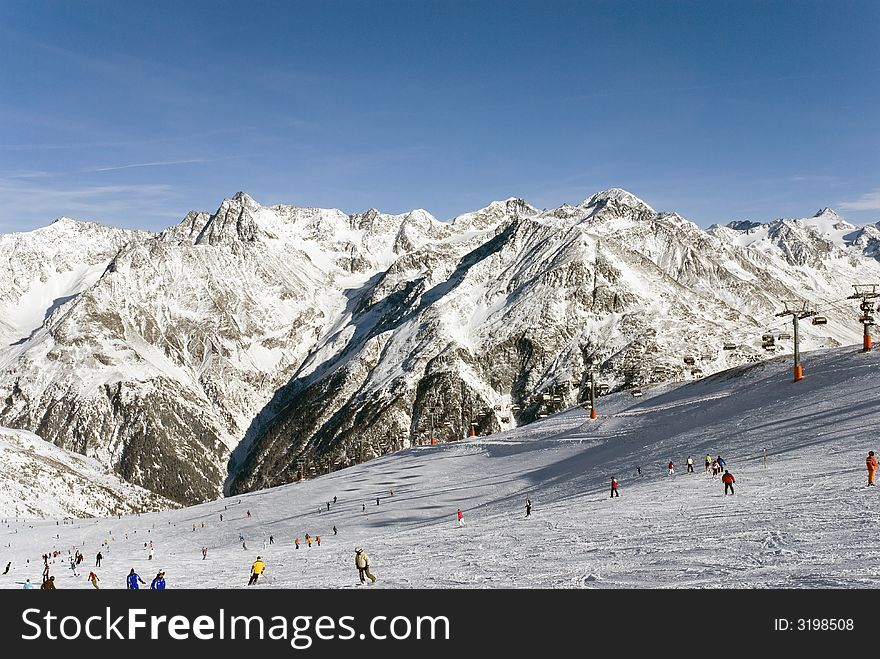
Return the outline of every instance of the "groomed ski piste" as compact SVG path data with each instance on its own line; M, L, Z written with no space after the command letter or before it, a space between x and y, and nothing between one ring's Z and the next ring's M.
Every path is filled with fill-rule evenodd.
M692 383L645 390L641 399L622 392L597 399L598 420L579 407L502 434L398 452L315 479L173 511L100 519L52 520L8 519L0 535L0 570L11 560L10 572L0 578L0 588L22 588L26 577L39 588L45 552L62 552L49 566L58 589L93 588L85 577L94 568L103 588L122 588L132 567L148 584L160 569L165 571L168 588L247 588L250 566L259 554L266 561L266 571L254 588L870 588L880 585L875 566L880 558L880 488L867 487L865 456L878 448L880 356L852 346L804 356L805 380L793 383L790 357L729 370ZM706 475L703 465L706 454L723 457L736 480L734 496L725 496L720 478ZM360 587L353 561L355 546L365 547L378 582ZM69 552L79 548L86 557L75 577L69 567ZM620 498L610 499L611 477L620 480ZM321 546L305 544L305 534L321 537ZM686 474L685 459L694 458L696 474ZM103 567L93 568L98 550L104 554ZM527 497L533 503L531 518L524 517ZM144 545L153 542L155 554L151 561ZM455 518L459 508L464 512L464 527ZM676 474L668 475L668 461L676 464Z

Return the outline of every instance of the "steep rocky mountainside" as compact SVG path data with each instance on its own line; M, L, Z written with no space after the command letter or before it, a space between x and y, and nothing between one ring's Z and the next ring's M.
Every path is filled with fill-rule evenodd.
M704 230L674 213L659 213L630 193L613 188L576 205L541 211L518 199L501 201L443 224L421 210L399 215L260 205L243 192L223 202L214 214L192 212L178 225L158 234L126 232L64 220L63 227L78 238L59 241L38 231L6 236L29 261L11 255L0 279L0 301L11 300L0 315L8 345L0 354L0 424L33 431L59 446L94 457L130 481L184 504L269 486L435 437L444 440L513 427L584 399L591 361L599 382L611 390L693 378L768 356L761 335L774 333L774 351L791 351L784 320L775 317L784 300L804 300L823 311L828 325L803 324L803 349L857 342L861 333L856 304L844 301L853 283L880 281L877 226L855 228L827 209L809 219L738 223ZM21 281L56 281L19 314L13 304L28 291Z
M122 480L116 473L92 459L61 449L26 431L0 428L0 482L4 483L0 491L0 514L4 517L39 517L62 518L104 516L162 510L176 506L173 502Z

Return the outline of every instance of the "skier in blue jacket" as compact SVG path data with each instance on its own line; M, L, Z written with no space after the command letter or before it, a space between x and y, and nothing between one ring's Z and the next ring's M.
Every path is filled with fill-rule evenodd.
M150 589L157 590L166 589L166 584L164 576L164 571L160 571L152 581Z
M717 459L717 462L719 466L720 466L722 470L725 468L725 464L726 464L723 458L719 455Z
M135 572L134 568L132 568L127 578L127 585L128 589L139 589L138 582L142 584L146 585L146 582L142 580L140 576Z

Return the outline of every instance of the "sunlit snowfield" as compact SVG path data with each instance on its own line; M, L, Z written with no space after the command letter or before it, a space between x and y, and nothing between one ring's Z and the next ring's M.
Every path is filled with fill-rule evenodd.
M176 511L56 524L56 520L10 520L2 527L0 563L13 562L0 587L21 589L25 578L40 586L43 553L57 548L63 553L51 566L58 588L92 588L86 577L99 549L106 558L98 573L101 588L122 588L132 566L148 582L164 568L169 588L246 588L250 566L259 553L267 562L266 574L254 588L359 588L353 550L358 545L367 549L379 582L367 588L648 587L875 587L880 581L872 568L880 558L877 536L879 488L866 488L865 455L877 447L879 357L850 347L806 356L806 380L792 384L790 360L778 360L722 373L691 384L647 390L641 399L622 393L598 399L599 420L591 421L584 409L569 410L520 429L485 438L407 450L308 481ZM705 453L723 456L736 479L736 495L724 497L722 482L703 473ZM69 567L67 551L79 547L87 557L75 577ZM621 480L620 498L609 499L612 475ZM321 535L321 547L305 545L305 534ZM694 457L696 474L685 474L686 456ZM155 558L150 562L144 544L153 541ZM456 509L464 510L465 527L458 527ZM669 459L677 465L675 476L666 474ZM525 519L526 498L533 503L531 518Z

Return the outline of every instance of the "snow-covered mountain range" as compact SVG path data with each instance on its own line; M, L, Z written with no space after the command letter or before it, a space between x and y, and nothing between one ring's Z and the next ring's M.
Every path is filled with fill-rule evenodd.
M125 231L64 219L38 231L1 236L7 261L0 278L0 424L34 432L61 447L93 457L128 480L178 502L190 503L288 482L435 437L444 440L508 429L577 403L585 396L590 363L609 392L673 380L689 380L769 356L761 336L774 333L776 353L792 351L785 320L775 317L785 300L804 300L828 318L825 325L802 324L803 349L856 343L862 334L857 303L845 300L855 283L880 283L879 226L854 227L827 208L811 218L766 223L739 222L704 230L675 213L658 212L627 191L612 188L575 205L543 211L513 198L441 223L422 209L399 215L260 205L243 192L223 201L215 214L191 212L180 224L158 234Z

